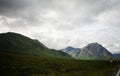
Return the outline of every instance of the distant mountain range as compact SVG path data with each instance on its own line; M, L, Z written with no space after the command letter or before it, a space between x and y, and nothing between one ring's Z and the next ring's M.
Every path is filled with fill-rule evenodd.
M114 57L116 57L118 59L120 59L120 53L116 53L112 55L114 55Z
M30 38L17 33L9 32L7 33L1 33L0 36L0 53L13 53L22 54L33 55L43 57L48 57L63 58L72 58L71 56L66 53L65 53L61 51L57 51L57 50L47 48L46 46L39 41L34 39L32 39Z
M90 60L103 60L114 59L115 57L104 47L98 43L91 43L86 46L82 48L78 48L70 47L70 46L64 49L63 48L63 52L65 52L72 56L73 57L77 59Z
M81 50L80 48L76 48L69 46L67 48L63 49L63 52L65 52L72 56L72 57L77 58L79 57Z
M116 54L112 55L107 49L98 43L93 43L89 44L86 46L82 48L76 48L69 46L66 48L62 50L58 50L50 49L44 45L44 44L39 41L35 39L32 39L23 35L17 33L9 32L7 33L1 33L0 36L0 53L10 53L32 55L42 57L46 57L61 58L67 58L71 59L72 57L77 59L90 60L103 60L114 59L116 57L120 57L120 55Z

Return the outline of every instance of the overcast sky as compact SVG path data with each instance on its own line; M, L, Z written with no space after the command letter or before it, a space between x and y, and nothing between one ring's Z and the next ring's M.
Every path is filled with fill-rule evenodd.
M78 47L82 47L87 44L95 42L97 42L101 44L106 47L109 51L113 53L120 52L120 0L0 0L0 33L6 32L10 31L20 33L24 35L28 36L32 38L37 39L47 46L47 47L57 49L62 49L68 46Z

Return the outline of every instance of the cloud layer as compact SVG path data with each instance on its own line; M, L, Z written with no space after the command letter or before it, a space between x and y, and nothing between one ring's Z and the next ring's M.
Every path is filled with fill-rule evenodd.
M113 53L118 52L120 52L120 45L120 37L119 32L120 34L120 20L120 1L118 0L0 0L0 33L10 31L21 33L30 37L39 39L42 42L50 48L59 49L61 49L67 46L81 47L89 43L94 42L98 42L105 46L108 49Z

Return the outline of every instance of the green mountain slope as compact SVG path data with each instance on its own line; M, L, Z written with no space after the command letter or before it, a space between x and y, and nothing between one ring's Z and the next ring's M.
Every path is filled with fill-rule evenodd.
M25 54L36 55L43 57L52 57L67 58L71 58L71 56L67 54L60 51L56 51L56 50L49 49L43 44L37 40L31 39L28 37L24 36L20 34L9 32L8 33L4 33L0 34L0 52L4 52L17 53Z

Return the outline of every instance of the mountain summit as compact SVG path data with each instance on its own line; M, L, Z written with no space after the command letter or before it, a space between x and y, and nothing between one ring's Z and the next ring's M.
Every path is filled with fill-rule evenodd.
M0 34L0 48L1 50L5 50L10 49L8 50L12 49L10 50L15 49L26 49L27 50L36 48L47 49L47 47L39 41L35 39L30 39L30 38L20 34L11 32L7 32L9 33L4 33Z
M107 59L114 58L114 56L104 47L100 44L98 43L91 43L81 49L80 58L83 59Z
M97 59L102 60L111 59L112 58L113 60L114 57L107 49L100 44L98 43L91 43L86 46L80 49L81 48L77 49L79 48L68 47L63 50L65 52L69 54L73 57L78 59L89 60L93 60L91 59L95 60L99 60Z

